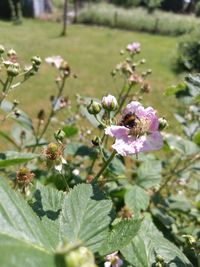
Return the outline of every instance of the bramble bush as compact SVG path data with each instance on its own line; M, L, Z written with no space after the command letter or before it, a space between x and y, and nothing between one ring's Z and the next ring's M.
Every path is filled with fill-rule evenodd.
M140 43L134 42L121 51L122 61L110 72L114 79L123 81L123 85L115 95L107 95L98 100L76 94L76 108L71 109L71 101L65 95L66 80L77 78L69 63L59 56L48 57L44 60L55 68L55 79L56 95L50 97L50 110L38 110L37 118L31 118L21 109L19 101L8 102L9 95L24 82L31 82L31 77L38 74L42 61L39 56L32 56L30 65L23 67L19 61L16 51L12 49L6 52L4 46L0 46L1 87L0 104L2 125L9 120L13 120L15 124L10 134L1 130L0 135L3 141L10 144L14 149L0 152L0 255L0 267L7 267L83 267L92 267L99 266L110 267L131 266L135 267L200 266L199 250L200 222L199 214L200 206L199 184L200 156L200 75L189 75L184 82L167 89L163 97L167 98L173 94L183 104L175 116L183 132L182 136L166 132L167 122L163 116L159 118L154 107L142 107L142 99L151 92L149 77L152 70L145 68L145 59L140 58ZM66 108L68 116L62 122L58 115ZM53 124L55 131L49 135L49 126Z
M197 29L190 34L186 35L180 39L177 49L177 54L174 61L175 61L175 69L178 71L195 71L199 72L200 70L200 31Z

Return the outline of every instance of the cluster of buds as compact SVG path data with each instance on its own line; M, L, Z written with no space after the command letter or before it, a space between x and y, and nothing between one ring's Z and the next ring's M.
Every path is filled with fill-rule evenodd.
M118 107L118 103L115 97L111 95L107 95L102 98L101 103L97 102L98 101L91 100L90 104L87 107L88 112L93 115L96 115L100 113L102 109L102 108L106 111L110 112L115 111Z
M18 62L17 64L17 54L15 50L11 49L7 52L8 59L6 60L5 60L2 58L3 60L3 62L2 62L5 68L6 68L7 74L9 77L13 77L17 76L20 72L20 66ZM0 49L0 56L2 57L2 55L5 51L4 47L1 44Z
M26 186L30 184L34 175L28 168L24 167L20 168L16 173L16 180L17 184L22 186Z
M137 67L146 63L146 59L137 60L135 59L135 55L140 53L141 49L140 47L140 43L136 42L127 45L126 49L128 53L128 56L125 61L118 64L112 72L112 76L114 76L118 73L122 74L127 81L129 85L135 85L140 84L141 86L141 92L146 93L148 93L150 89L149 85L145 80L146 77L151 74L152 71L150 69L141 73L136 72ZM120 54L124 56L125 51L121 51Z

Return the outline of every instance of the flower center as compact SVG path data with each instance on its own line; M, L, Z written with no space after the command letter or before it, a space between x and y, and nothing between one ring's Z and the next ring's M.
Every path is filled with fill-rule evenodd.
M150 121L146 118L144 117L140 118L134 113L127 113L123 118L120 124L128 128L129 130L129 135L137 137L141 136L147 133L148 133L150 126Z

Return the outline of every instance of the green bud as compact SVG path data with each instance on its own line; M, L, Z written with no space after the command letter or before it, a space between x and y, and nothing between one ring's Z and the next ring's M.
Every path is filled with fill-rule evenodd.
M90 103L87 107L87 109L90 114L97 115L99 113L100 113L102 107L101 104L100 104L97 102L93 100L92 99Z
M38 56L33 56L31 59L31 60L33 64L34 65L35 65L39 66L42 62L41 58Z
M68 253L67 254L65 257L65 262L67 267L96 267L94 260L94 257L92 253L85 247L81 247Z
M19 73L19 68L18 68L13 65L9 65L7 69L7 72L8 76L14 77L18 75Z
M17 54L15 50L14 49L10 49L7 53L8 58L9 57L12 56L16 56Z
M4 46L2 45L0 45L0 55L4 53L5 51Z
M156 262L158 262L163 263L164 262L164 258L160 255L156 255Z
M167 120L163 117L164 118L159 118L158 122L159 120L159 129L158 127L159 131L160 131L164 130L168 125L168 124Z
M112 70L111 75L114 76L118 73L117 72L116 70Z
M66 136L64 131L60 129L59 131L58 129L58 131L54 133L54 136L57 141L62 143L65 137Z

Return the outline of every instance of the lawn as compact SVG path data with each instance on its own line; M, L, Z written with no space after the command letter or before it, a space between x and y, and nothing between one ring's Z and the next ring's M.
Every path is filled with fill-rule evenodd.
M163 96L165 88L183 79L175 75L171 69L171 59L176 48L177 38L173 37L158 36L144 33L125 31L99 27L92 27L80 25L70 25L67 37L58 37L61 30L61 25L57 23L32 20L24 20L22 25L14 26L10 23L6 22L0 22L1 43L7 48L13 48L19 53L19 60L23 63L28 63L31 55L40 55L43 59L48 56L53 55L61 55L69 62L73 71L78 75L78 79L69 79L65 95L69 95L73 100L76 93L96 97L108 93L114 94L119 89L119 81L114 81L110 74L114 66L122 60L119 51L129 43L135 41L139 41L142 46L142 51L141 58L146 58L147 62L146 67L152 69L153 73L150 79L152 87L152 91L150 95L146 95L144 99L145 104L152 105L159 111L159 115L167 117L174 126L173 113L175 102L172 98L167 98ZM17 98L20 102L20 107L31 115L36 115L38 110L49 104L49 96L55 93L54 78L56 74L55 70L50 66L43 64L40 73L27 82L19 89L12 93L10 99Z

